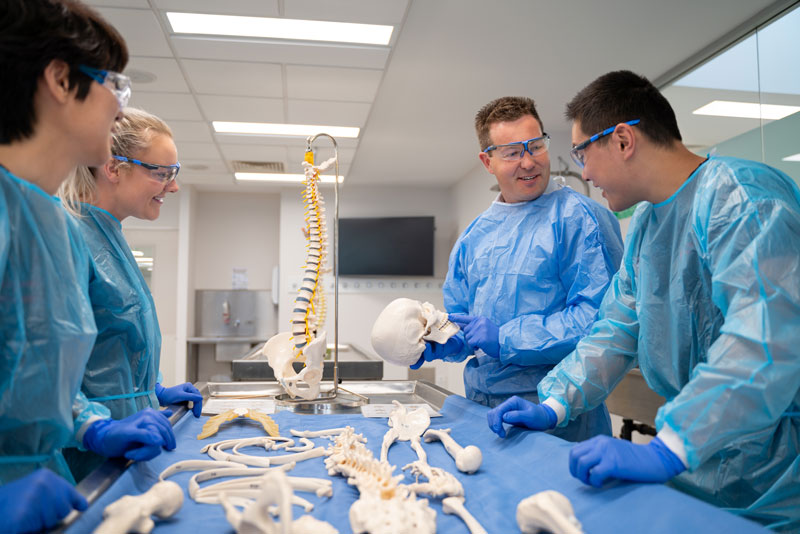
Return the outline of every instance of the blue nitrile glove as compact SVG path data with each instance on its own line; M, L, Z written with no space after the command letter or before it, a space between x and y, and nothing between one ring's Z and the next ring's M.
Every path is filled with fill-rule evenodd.
M448 315L448 319L459 326L463 332L467 342L473 350L480 348L483 352L492 357L499 358L500 354L499 333L499 327L493 322L487 318L482 316L473 316L465 314L455 313Z
M464 343L459 337L453 336L443 344L426 341L424 350L418 361L410 366L410 369L418 369L427 361L431 361L444 358L450 355L459 353L463 349Z
M506 432L503 423L507 423L516 426L526 427L533 430L548 430L554 428L557 423L557 415L553 409L547 405L534 403L517 396L513 396L488 412L487 419L490 429L502 438L506 437Z
M0 487L0 532L12 534L30 533L52 528L74 509L82 511L87 509L88 504L85 498L68 482L48 469L41 468L23 477Z
M193 402L192 411L195 417L200 417L202 410L202 402L203 398L199 390L190 383L187 382L179 385L167 388L163 387L160 383L156 383L155 388L155 393L161 406L166 406L183 402Z
M162 447L168 450L173 450L176 446L175 437L168 418L173 413L169 410L157 411L151 408L146 408L122 420L104 419L93 423L84 434L83 445L87 449L107 457L116 457L123 456L131 460L139 461L152 459L159 454Z
M686 468L680 459L657 437L646 445L634 444L628 441L601 435L575 445L570 452L569 460L571 474L586 484L599 488L606 480L617 479L629 481L663 483L684 471Z

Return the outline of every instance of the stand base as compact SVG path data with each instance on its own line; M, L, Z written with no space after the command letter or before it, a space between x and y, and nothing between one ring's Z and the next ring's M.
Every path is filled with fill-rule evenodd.
M369 399L362 395L352 392L346 390L340 386L336 391L332 390L320 392L316 398L308 400L300 398L293 398L287 393L283 393L275 396L276 402L283 405L291 405L294 412L299 413L321 414L328 413L345 413L357 411L360 407L369 403Z

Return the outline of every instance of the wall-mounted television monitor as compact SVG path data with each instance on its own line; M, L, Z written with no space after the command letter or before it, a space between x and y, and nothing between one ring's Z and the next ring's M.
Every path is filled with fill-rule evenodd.
M429 216L417 217L345 218L339 218L339 274L346 276L378 275L393 276L434 276L434 216Z

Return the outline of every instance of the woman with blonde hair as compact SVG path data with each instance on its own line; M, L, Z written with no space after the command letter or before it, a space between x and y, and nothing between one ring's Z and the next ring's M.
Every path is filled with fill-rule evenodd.
M169 388L162 387L159 369L161 337L154 301L122 231L121 221L130 216L147 220L157 220L166 195L179 191L176 177L180 168L171 130L161 119L142 110L125 108L112 136L111 158L98 168L79 167L75 175L61 186L59 195L66 208L78 218L81 231L90 249L92 268L89 286L89 294L98 331L97 339L86 367L81 390L90 400L101 403L109 408L114 419L124 418L143 409L192 401L194 416L200 417L202 396L189 382ZM102 457L72 449L65 454L76 479L80 479L101 462Z

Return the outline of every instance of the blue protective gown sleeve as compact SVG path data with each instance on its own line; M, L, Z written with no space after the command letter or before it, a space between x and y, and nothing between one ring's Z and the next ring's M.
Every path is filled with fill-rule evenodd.
M500 362L526 366L558 363L573 350L577 342L584 337L597 316L597 312L612 276L619 266L621 251L621 242L617 227L617 242L608 244L608 237L602 238L596 216L590 210L582 206L585 211L585 220L595 223L575 227L560 237L560 245L556 248L561 282L567 292L563 309L547 314L532 313L518 316L500 326Z
M628 371L636 365L639 328L635 297L631 290L632 276L628 270L630 250L626 250L626 257L622 267L614 276L600 307L598 320L593 324L589 335L578 343L575 350L539 382L538 390L540 399L552 398L564 406L566 413L559 425L566 426L571 419L601 404Z
M72 406L74 425L74 442L69 445L83 448L83 437L87 429L96 421L109 418L111 414L108 408L99 403L89 401L82 392L78 392Z

